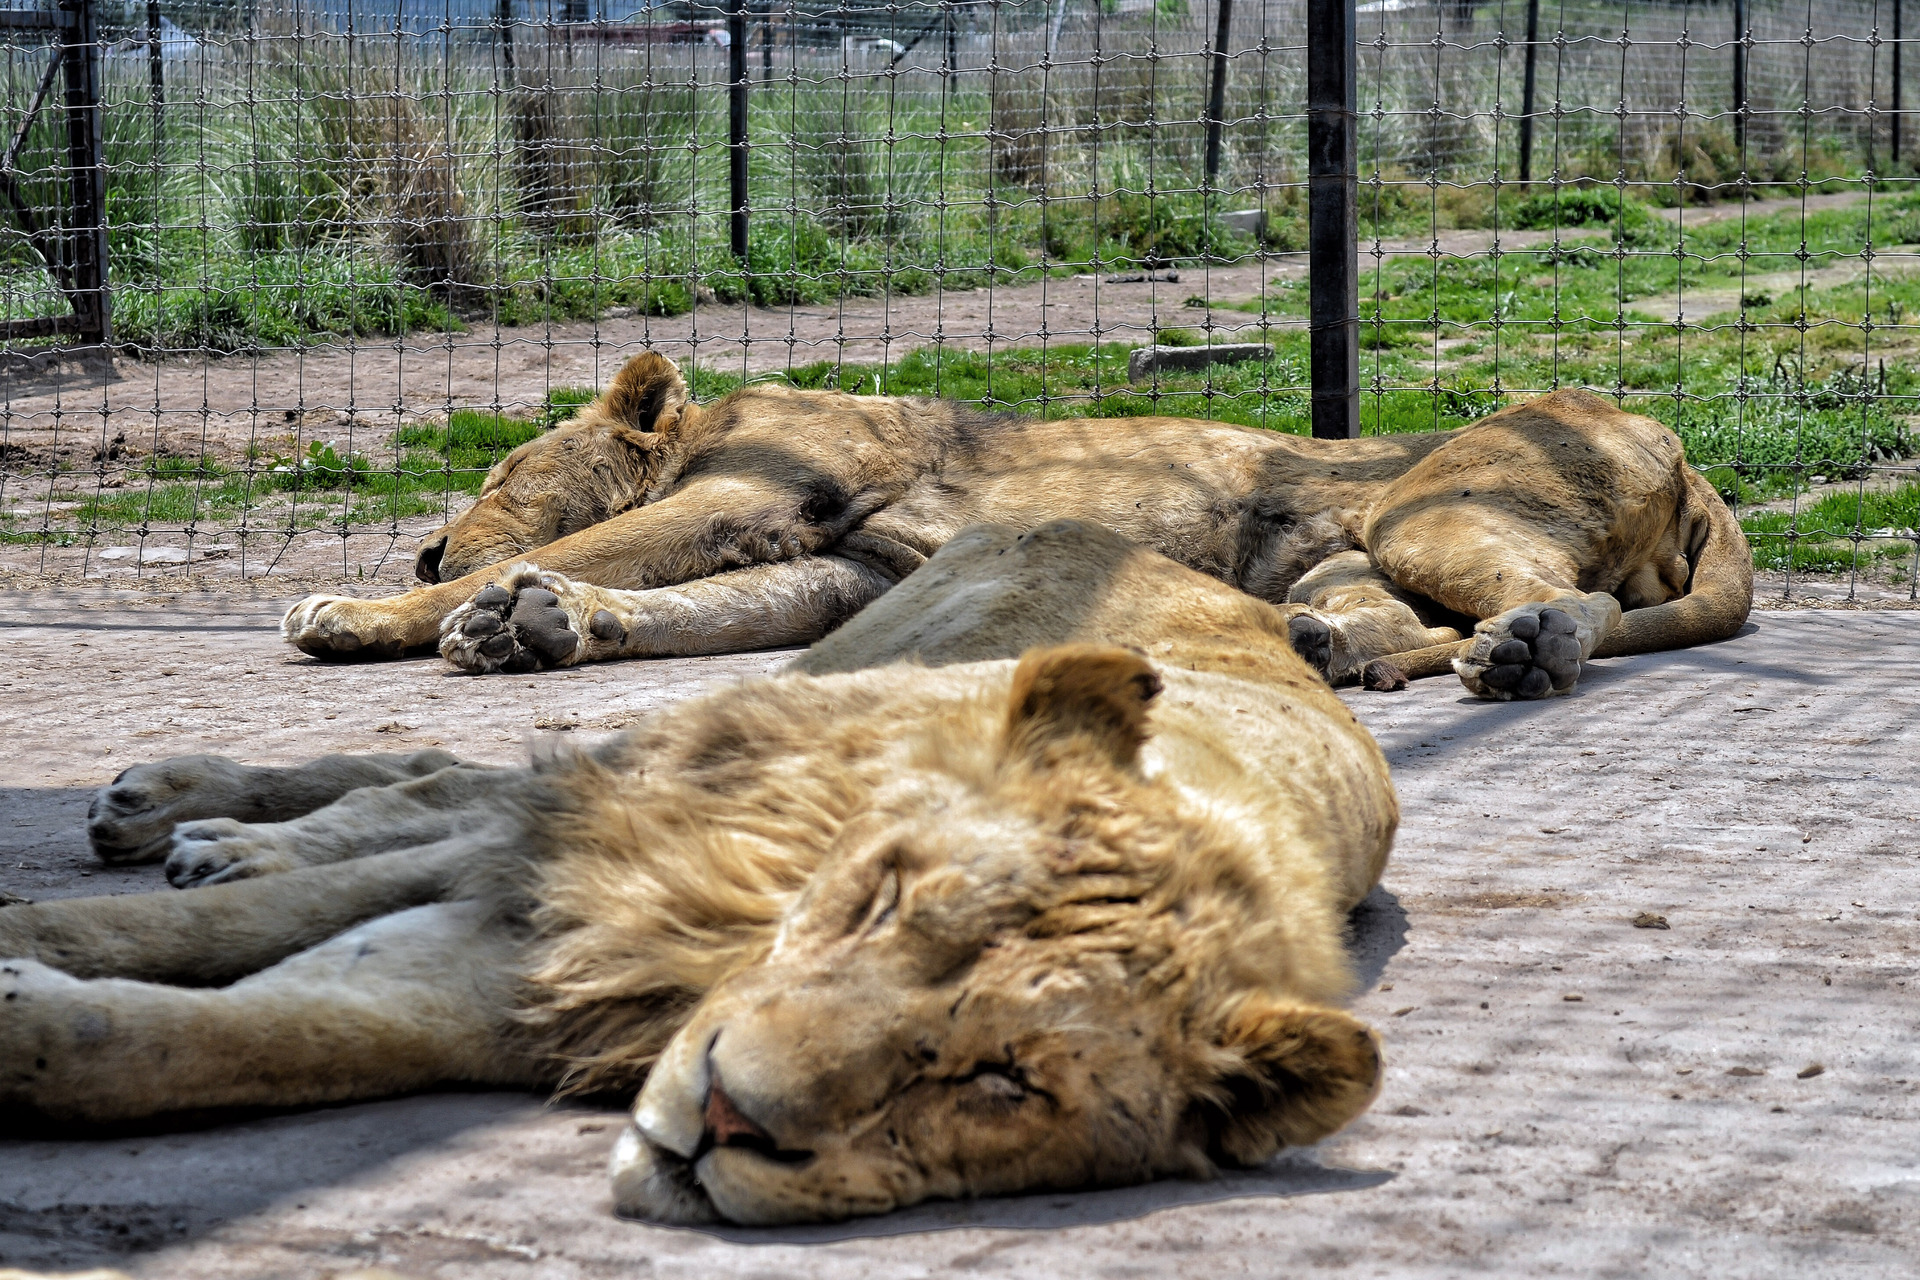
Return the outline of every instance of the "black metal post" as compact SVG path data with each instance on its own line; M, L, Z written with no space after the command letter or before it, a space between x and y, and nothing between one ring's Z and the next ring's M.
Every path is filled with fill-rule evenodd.
M1747 0L1734 0L1735 39L1733 48L1732 91L1736 148L1741 151L1743 160L1746 138L1747 110Z
M944 90L948 93L952 92L956 84L957 62L957 39L952 4L947 0L943 0L942 4L945 44L945 73Z
M102 134L99 104L98 55L91 0L61 0L60 9L67 16L62 49L71 194L67 246L74 288L71 298L80 337L104 346L111 342L110 304L107 289L108 252Z
M496 21L500 31L502 61L511 83L515 78L515 58L512 26L513 22L513 0L498 0Z
M773 19L773 5L769 2L761 9L761 79L763 84L770 83L773 77L775 29Z
M1525 45L1522 112L1519 124L1519 178L1522 183L1530 183L1534 128L1539 0L1528 0Z
M1357 71L1355 0L1307 0L1310 319L1312 432L1315 438L1347 438L1359 436L1357 204Z
M158 0L147 0L147 30L151 109L153 113L156 156L164 138L164 112L165 90L163 34Z
M1225 107L1225 93L1232 8L1232 0L1217 0L1217 26L1212 57L1211 82L1206 115L1205 172L1209 187L1215 184L1220 169L1222 142L1222 124Z
M1891 151L1889 170L1898 165L1901 152L1902 68L1902 0L1893 0L1892 95Z
M749 84L747 65L745 0L729 0L727 29L729 34L730 180L730 238L732 254L744 263L748 253L748 126Z

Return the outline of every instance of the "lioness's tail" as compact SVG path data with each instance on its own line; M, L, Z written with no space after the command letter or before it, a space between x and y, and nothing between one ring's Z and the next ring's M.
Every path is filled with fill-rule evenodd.
M1687 543L1693 570L1687 594L1666 603L1624 612L1621 625L1597 644L1593 657L1608 657L1676 649L1727 638L1738 632L1751 610L1754 578L1751 549L1735 517L1707 481L1690 467L1686 467L1687 496L1681 518L1692 526Z

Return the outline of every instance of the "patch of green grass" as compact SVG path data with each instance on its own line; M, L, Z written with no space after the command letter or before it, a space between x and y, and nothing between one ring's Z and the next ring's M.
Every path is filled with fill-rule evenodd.
M1813 573L1847 573L1863 568L1875 560L1909 558L1913 553L1913 545L1895 542L1855 542L1844 528L1822 527L1817 506L1801 513L1765 512L1743 517L1741 523L1753 548L1756 569Z
M136 349L163 351L201 348L224 353L276 346L299 346L330 337L395 335L422 328L458 329L450 312L429 290L406 282L397 268L373 255L326 251L265 253L248 257L197 254L170 259L180 265L177 275L125 283L114 291L113 316L117 340Z
M244 476L229 476L216 485L193 483L151 483L82 496L73 517L83 526L176 526L235 513L246 503L250 493Z

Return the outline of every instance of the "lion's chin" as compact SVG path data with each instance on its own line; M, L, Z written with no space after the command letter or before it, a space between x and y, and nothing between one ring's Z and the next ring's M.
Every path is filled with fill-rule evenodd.
M693 1225L721 1221L719 1213L699 1182L692 1162L652 1142L630 1121L614 1145L609 1167L615 1211L619 1216L669 1224Z

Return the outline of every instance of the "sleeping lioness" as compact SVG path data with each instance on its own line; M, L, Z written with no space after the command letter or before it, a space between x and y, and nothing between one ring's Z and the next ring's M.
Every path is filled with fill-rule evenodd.
M703 654L813 642L913 571L965 525L981 520L1025 527L1058 517L1096 521L1195 570L1284 608L1296 646L1328 679L1382 682L1454 669L1474 693L1494 698L1545 697L1573 689L1585 658L1680 647L1732 635L1751 607L1752 559L1739 526L1666 428L1585 391L1556 391L1453 432L1328 441L1187 419L1048 420L986 415L950 403L749 385L709 406L693 405L674 365L652 354L635 357L580 419L516 450L492 470L474 507L422 543L415 571L433 585L380 601L315 595L290 610L282 627L289 641L315 656L388 655L430 645L469 672L522 671L616 657Z
M259 821L186 822L172 831L178 867L210 888L0 908L0 1010L0 1116L112 1122L190 1109L322 1104L452 1083L639 1092L610 1164L619 1212L669 1222L777 1223L875 1213L926 1199L1124 1184L1254 1163L1340 1128L1375 1096L1382 1067L1375 1034L1336 1006L1351 982L1341 940L1346 914L1379 878L1398 819L1384 761L1371 737L1292 649L1281 612L1092 526L1059 521L1026 534L985 526L960 533L917 574L780 674L673 705L606 744L522 769L438 768L419 758L337 758L298 770L250 770L200 757L131 769L100 795L90 825L109 848L144 846L190 813L243 812Z

